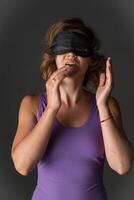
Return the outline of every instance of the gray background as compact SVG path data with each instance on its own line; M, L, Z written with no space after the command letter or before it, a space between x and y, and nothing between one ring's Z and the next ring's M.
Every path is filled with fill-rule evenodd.
M40 57L42 46L43 35L47 28L53 23L62 18L67 17L78 16L85 20L97 32L102 44L102 51L108 56L112 56L115 83L115 87L112 94L117 98L121 108L123 117L124 128L128 137L132 144L134 144L133 127L133 107L132 107L134 100L133 88L134 82L134 58L133 54L134 50L134 25L134 14L133 10L134 4L133 0L101 0L81 1L63 0L59 1L23 0L0 0L0 82L1 80L0 89L1 94L0 103L1 106L0 125L0 200L30 200L36 183L37 174L36 170L27 176L23 176L16 172L14 169L10 154L12 142L15 132L17 124L18 111L20 103L22 97L28 93L38 93L43 91L43 82L41 79L39 71ZM134 200L134 168L129 173L122 176L113 171L106 163L104 170L104 178L105 186L108 192L109 200Z

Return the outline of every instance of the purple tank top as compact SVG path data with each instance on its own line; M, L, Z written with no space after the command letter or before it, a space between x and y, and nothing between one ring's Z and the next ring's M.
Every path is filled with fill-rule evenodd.
M32 196L32 200L106 200L108 199L106 190L103 184L103 171L105 156L104 146L99 117L99 113L97 108L95 94L93 94L91 104L89 111L88 120L82 126L78 128L70 127L64 127L56 118L55 120L49 142L46 150L40 161L38 162L37 167L38 177L36 186ZM40 99L39 110L37 118L37 124L47 104L47 96L46 92L40 94Z

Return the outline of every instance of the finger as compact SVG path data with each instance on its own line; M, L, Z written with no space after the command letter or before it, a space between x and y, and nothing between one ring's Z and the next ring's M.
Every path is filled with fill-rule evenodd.
M60 74L62 72L66 71L66 67L64 66L62 67L61 68L54 71L51 75L48 81L51 82L53 78L54 80L56 77L56 75Z
M61 71L55 75L53 79L52 79L50 83L57 83L61 81L63 79L69 75L70 69L66 69L66 70ZM55 79L55 81L52 80Z
M99 86L104 86L105 84L106 78L105 73L101 73L99 79Z
M110 62L110 58L108 58L106 64L106 84L108 84L110 86L112 83L112 78L113 80L112 75L112 68L111 70L112 66Z
M113 76L113 68L112 61L111 57L108 57L106 63L106 64L110 70Z
M67 73L61 73L60 75L59 73L55 79L54 84L55 86L59 85L62 80L66 77L67 77Z
M61 76L63 78L69 75L70 69L66 69L65 71L61 71L60 73L56 74L55 79L59 79Z

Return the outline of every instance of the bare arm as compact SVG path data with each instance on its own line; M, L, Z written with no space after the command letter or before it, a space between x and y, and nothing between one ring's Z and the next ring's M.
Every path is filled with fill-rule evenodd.
M132 168L134 159L134 148L128 139L123 128L122 119L121 113L119 105L117 101L114 97L111 97L108 105L98 105L99 114L100 116L100 120L106 119L108 117L112 114L113 116L114 117L101 123L101 126L103 135L105 150L108 163L111 168L116 171L120 174L122 174L126 173Z
M56 114L56 111L46 107L46 108L38 123L36 125L36 118L35 114L33 110L33 97L30 95L26 95L22 100L19 111L18 124L17 130L15 136L12 147L11 155L15 167L18 172L23 175L26 175L35 168L37 164L43 155L45 151L51 135L51 132L55 118Z

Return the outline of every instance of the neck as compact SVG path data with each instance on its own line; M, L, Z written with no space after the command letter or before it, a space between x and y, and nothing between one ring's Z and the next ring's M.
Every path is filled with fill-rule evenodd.
M80 103L82 99L84 91L83 90L82 85L81 87L80 83L77 83L77 84L73 82L69 84L68 82L67 84L65 83L60 85L59 90L60 88L61 99L62 103L67 107L74 107Z

